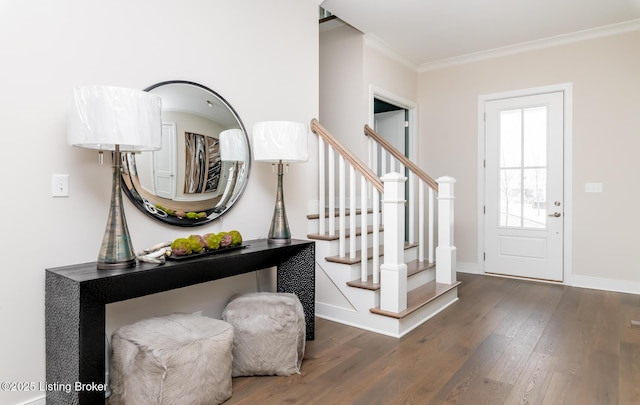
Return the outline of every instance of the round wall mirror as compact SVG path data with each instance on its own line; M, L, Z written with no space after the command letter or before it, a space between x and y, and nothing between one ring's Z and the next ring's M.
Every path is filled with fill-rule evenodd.
M184 81L168 81L154 85L144 90L162 97L162 149L154 152L123 153L122 186L124 191L136 207L152 218L165 223L180 226L199 226L215 220L226 213L240 197L246 185L250 169L251 157L248 135L240 118L227 101L211 89L196 83Z

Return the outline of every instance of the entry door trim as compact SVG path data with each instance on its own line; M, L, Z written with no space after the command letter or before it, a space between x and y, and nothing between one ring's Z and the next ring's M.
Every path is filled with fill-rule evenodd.
M409 115L408 140L406 146L408 149L409 154L408 158L414 162L418 162L418 145L416 133L417 133L417 125L418 107L416 103L393 93L373 85L369 85L369 112L368 123L371 128L374 128L375 117L374 116L374 99L379 99L407 110Z
M478 230L477 237L478 245L477 260L479 274L485 274L484 254L485 250L485 217L484 213L485 199L485 145L486 141L484 115L486 102L500 99L520 97L560 91L564 93L564 101L563 105L564 113L564 184L563 188L564 196L564 233L563 248L564 252L563 265L564 280L561 284L572 285L572 231L573 227L572 168L573 157L572 150L572 82L554 85L483 95L478 96L478 113L477 117L478 129L478 148L477 152L478 160L477 170L478 176L478 188L477 225Z

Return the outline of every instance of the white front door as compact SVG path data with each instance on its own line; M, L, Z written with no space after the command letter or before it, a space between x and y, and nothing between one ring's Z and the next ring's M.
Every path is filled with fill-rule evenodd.
M563 92L557 92L485 101L485 227L485 272L490 273L557 281L563 281L563 209L564 205L563 144L564 119L563 114Z

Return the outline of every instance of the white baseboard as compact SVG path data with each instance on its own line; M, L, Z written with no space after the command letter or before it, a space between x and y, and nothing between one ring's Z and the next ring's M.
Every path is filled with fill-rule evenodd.
M456 262L456 271L461 273L476 274L483 274L480 267L477 263L460 262Z
M569 286L583 288L593 289L616 292L636 294L640 295L640 282L624 280L595 277L572 274L565 280L564 284ZM481 268L477 263L457 262L457 272L471 274L484 274Z
M586 288L625 293L640 294L640 282L630 281L625 280L611 279L572 274L570 281L570 285L574 287Z

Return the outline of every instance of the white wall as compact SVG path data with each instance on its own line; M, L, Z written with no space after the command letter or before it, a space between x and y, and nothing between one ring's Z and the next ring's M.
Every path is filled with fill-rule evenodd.
M370 99L372 88L397 97L411 103L417 103L417 76L415 71L381 51L375 46L371 46L361 32L347 25L341 25L320 32L320 82L321 86L320 103L320 122L348 148L367 164L368 160L367 138L364 134L364 125L369 124L372 112Z
M325 31L321 24L320 41L320 86L322 90L320 94L320 112L319 121L327 130L362 160L366 162L366 149L363 149L364 142L362 129L366 119L367 111L363 96L365 91L363 79L363 38L360 32L346 25L341 25Z
M640 257L640 212L637 208L640 140L640 51L640 30L629 33L595 39L425 72L419 74L420 128L420 166L433 176L450 175L456 178L456 241L458 261L480 266L477 259L477 212L478 198L477 163L478 140L477 104L479 95L564 83L573 83L573 188L573 274L569 275L571 284L630 291L640 293L640 273L636 270ZM604 192L600 194L585 193L584 184L590 182L603 182Z
M235 108L249 131L255 121L288 119L306 122L318 115L318 2L313 0L248 0L128 1L40 0L0 1L0 53L2 60L0 79L0 162L2 168L0 210L3 214L0 242L6 248L0 278L0 318L3 326L0 341L0 381L45 381L44 325L44 268L95 261L104 231L110 193L111 165L98 166L96 152L66 146L66 117L71 88L83 84L107 84L142 89L161 81L179 79L198 82L219 92ZM226 298L235 292L257 288L254 276L248 275L113 305L108 308L108 329L141 317L175 311L204 310L211 314L219 312ZM238 228L247 239L266 237L275 199L276 179L267 164L254 164L243 199L222 220L198 229L201 233ZM307 196L316 189L314 152L310 150L310 162L293 166L285 180L287 208L293 236L301 239L306 233ZM194 229L172 227L151 221L126 201L125 208L135 250L191 233ZM70 195L67 199L50 197L51 173L70 174ZM0 404L15 404L44 395L40 392L0 392Z
M403 101L409 103L417 103L417 76L414 68L408 66L387 53L373 40L365 37L364 60L364 81L366 89L365 99L367 103L370 103L370 94L369 90L373 86L375 90L384 93L391 93L390 96L397 98L397 101ZM367 111L368 115L373 111Z

